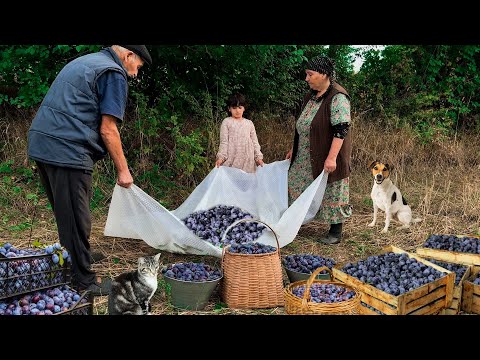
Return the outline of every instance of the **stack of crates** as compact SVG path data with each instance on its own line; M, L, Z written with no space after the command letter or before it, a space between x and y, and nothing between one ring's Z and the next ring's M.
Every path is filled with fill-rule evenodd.
M71 279L71 270L68 259L69 255L58 243L42 248L17 249L9 243L0 245L0 315L62 315L66 314L83 315L93 314L93 298L89 292L79 293L70 287Z

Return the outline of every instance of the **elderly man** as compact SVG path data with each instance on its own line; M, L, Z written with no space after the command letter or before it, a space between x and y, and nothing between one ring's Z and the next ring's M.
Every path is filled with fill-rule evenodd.
M140 68L146 63L151 65L152 59L145 45L113 45L98 52L79 57L67 64L59 73L49 89L34 118L28 133L28 156L36 162L41 180L55 215L60 243L69 251L72 257L72 284L79 290L89 290L95 295L108 295L112 281L107 278L97 278L95 272L91 270L92 257L90 253L89 237L91 230L91 217L89 205L92 194L92 173L95 162L110 154L117 171L117 184L128 189L133 182L123 151L117 124L123 120L127 101L128 87L128 77L135 78Z

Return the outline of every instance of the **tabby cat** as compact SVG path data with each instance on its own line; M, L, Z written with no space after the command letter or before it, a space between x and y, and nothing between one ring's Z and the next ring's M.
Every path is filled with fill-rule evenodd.
M150 300L157 289L157 277L160 265L159 261L160 253L156 254L158 255L141 257L138 260L138 269L134 271L123 273L116 277L112 283L111 289L108 300L108 313L111 315L149 315L151 310Z

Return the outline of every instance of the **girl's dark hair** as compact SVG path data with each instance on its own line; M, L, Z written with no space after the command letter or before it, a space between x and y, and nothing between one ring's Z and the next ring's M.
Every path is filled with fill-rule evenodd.
M236 93L230 96L227 101L227 106L230 107L244 106L245 108L246 102L244 94Z

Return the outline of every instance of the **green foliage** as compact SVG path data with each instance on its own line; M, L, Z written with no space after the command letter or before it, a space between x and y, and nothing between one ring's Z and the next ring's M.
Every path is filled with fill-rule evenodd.
M92 192L92 199L90 203L90 209L96 209L100 207L103 207L105 200L105 195L102 191L100 187L93 187Z
M171 190L176 190L180 187L175 181L175 172L169 169L161 171L159 166L157 164L153 164L151 169L145 170L135 178L137 184L143 189L153 196L158 201L164 206L168 208L172 205L169 201L167 196Z
M12 204L13 199L21 199L36 205L38 202L38 194L29 192L29 189L25 188L24 184L28 184L32 182L34 177L32 169L21 166L15 166L12 160L8 160L5 162L0 163L0 173L1 179L0 186L1 190L0 195L0 203L5 204ZM10 196L14 198L10 199Z
M34 193L27 193L26 195L26 199L30 201L35 205L38 204L38 195Z
M373 206L373 199L372 201L371 197L365 197L364 199L363 197L362 203L365 205L370 207Z
M165 128L170 131L172 137L175 142L175 163L176 167L182 169L182 173L187 176L192 175L196 167L203 168L206 164L206 160L202 155L204 150L201 144L201 136L199 130L194 130L188 135L182 135L177 118L173 115L170 120L171 125Z
M355 55L359 51L348 45L330 45L328 49L327 54L330 58L335 60L335 67L337 75L337 80L342 84L348 88L350 88L349 84L353 79L353 62L355 59Z
M27 221L20 223L16 225L13 225L8 227L8 230L13 231L23 231L31 228L31 223Z
M0 163L0 174L10 174L13 172L12 168L13 160L8 160L5 162Z
M480 59L480 46L476 45L461 46L457 45L395 45L385 47L384 51L372 50L365 54L365 61L360 72L354 79L360 111L369 111L371 118L382 119L386 125L398 126L411 125L420 138L425 142L439 140L461 129L480 129L478 113L480 104L480 96L478 90L480 86L480 76L477 70ZM402 118L401 123L395 120Z
M53 80L65 63L80 55L100 49L100 45L0 45L0 104L5 103L22 108L39 105Z
M15 164L11 159L4 162L0 162L0 208L9 210L8 214L2 214L0 225L0 229L6 229L11 231L20 232L30 229L32 225L32 215L35 211L35 207L39 204L39 196L41 193L39 180L35 178L32 169L30 168Z
M367 231L360 234L360 239L362 239L362 242L355 240L348 240L349 245L352 245L352 247L354 251L355 256L362 258L373 252L371 247L364 242L367 242L371 237L371 231Z
M165 294L168 303L169 302L170 304L171 300L171 285L166 282L163 278L159 278L157 284L157 291L159 290L163 290Z
M302 70L302 63L305 59L304 52L305 46L291 45L203 45L190 46L179 45L175 46L155 46L150 48L154 62L150 73L142 75L142 86L150 101L154 103L158 94L168 97L170 105L180 117L188 116L202 119L214 117L217 121L226 115L225 102L230 93L237 91L244 92L249 102L249 108L253 111L262 108L277 108L281 111L290 111L305 90L305 84L300 81L299 75Z
M161 199L173 188L178 187L175 183L186 179L187 186L194 186L195 182L199 180L200 169L204 169L207 160L204 155L204 146L205 140L198 129L185 129L185 121L179 121L178 117L171 112L166 105L167 98L163 97L160 102L152 107L148 107L146 96L134 90L133 96L137 104L134 121L126 124L127 127L133 127L132 132L127 129L122 130L123 138L128 142L139 145L133 147L127 154L129 162L138 164L135 180L141 187L152 194L165 205L168 204Z
M215 314L216 313L221 313L223 310L228 308L228 304L221 302L217 303L216 303L213 310Z

